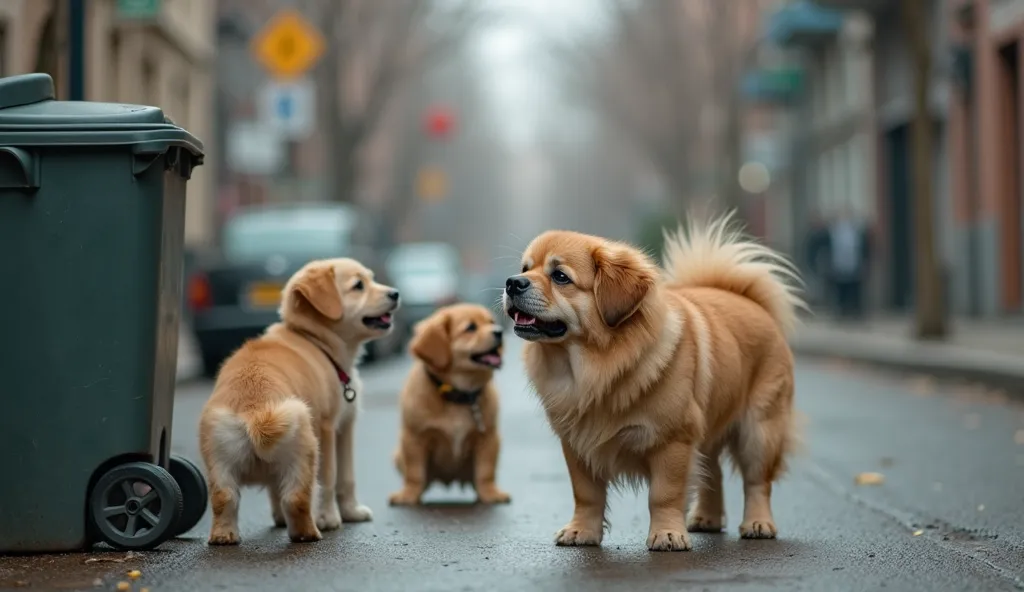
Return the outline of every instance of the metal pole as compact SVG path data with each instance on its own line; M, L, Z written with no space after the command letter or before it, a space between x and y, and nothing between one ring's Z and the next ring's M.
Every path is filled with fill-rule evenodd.
M69 90L69 99L75 101L85 100L85 87L85 0L68 0L69 4L68 22L69 30L68 38L69 44L68 62Z

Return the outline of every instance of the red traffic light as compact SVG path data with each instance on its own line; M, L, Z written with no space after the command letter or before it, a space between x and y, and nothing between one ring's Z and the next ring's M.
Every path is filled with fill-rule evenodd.
M455 124L455 117L451 110L443 106L435 106L428 109L424 118L424 126L427 134L431 137L441 139L448 137L453 131Z

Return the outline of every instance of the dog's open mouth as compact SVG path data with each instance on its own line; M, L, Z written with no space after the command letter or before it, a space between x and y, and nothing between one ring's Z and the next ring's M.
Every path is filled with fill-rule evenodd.
M373 329L386 330L392 327L392 316L389 312L382 315L374 317L365 317L363 320L364 325Z
M552 321L544 320L523 312L512 306L508 311L508 315L514 320L514 331L516 335L527 340L536 339L544 337L550 337L554 338L563 336L567 330L567 326L564 322L556 320Z
M496 369L500 368L502 363L502 358L500 345L493 349L482 353L472 355L471 360L476 363L485 366Z

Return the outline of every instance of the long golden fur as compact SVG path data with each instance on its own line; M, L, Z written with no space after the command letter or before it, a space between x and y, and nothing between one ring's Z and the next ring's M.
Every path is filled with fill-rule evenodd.
M372 511L356 500L354 473L354 426L362 387L355 365L363 343L390 332L390 315L399 305L398 291L373 281L373 273L355 260L342 258L310 262L293 276L284 288L280 310L281 322L271 325L262 336L249 341L222 364L211 396L201 413L199 434L201 453L207 469L213 520L208 543L215 545L240 543L237 519L241 486L252 485L268 487L274 525L287 528L293 542L321 540L321 531L340 528L341 523L372 520ZM343 376L348 379L348 398L342 384Z
M444 307L417 325L409 349L416 361L400 395L401 426L394 464L403 478L403 488L388 499L392 505L418 505L424 492L434 481L448 485L455 483L472 486L482 503L508 503L511 497L496 485L495 480L500 444L498 425L499 396L493 382L494 371L501 366L502 328L486 308L473 304L457 304Z
M706 224L692 223L667 237L663 269L642 252L628 245L574 232L551 231L534 238L523 255L522 274L508 278L503 304L519 336L527 340L524 353L527 372L564 451L576 504L572 520L555 535L558 545L600 545L603 536L608 486L649 484L650 523L648 549L679 551L691 549L688 531L721 531L725 519L720 457L726 451L743 478L745 504L739 531L744 538L775 538L777 531L770 507L771 484L784 472L787 454L795 443L793 358L786 339L803 304L794 286L799 281L791 265L779 254L742 236L728 215ZM701 475L694 502L686 514L688 486L692 472Z

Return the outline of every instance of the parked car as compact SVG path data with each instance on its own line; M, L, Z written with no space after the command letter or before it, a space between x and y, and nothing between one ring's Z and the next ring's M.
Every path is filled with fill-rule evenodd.
M224 359L247 340L260 334L265 328L279 319L278 312L282 288L291 275L311 259L345 256L367 258L364 248L354 242L355 230L362 221L358 211L353 206L337 203L301 203L297 204L251 206L241 210L225 223L220 248L198 256L187 281L186 292L192 327L202 359L204 374L213 377Z
M438 307L460 301L461 259L458 250L450 244L439 242L402 243L393 248L387 259L385 267L390 278L402 294L402 305L396 316L401 317L403 324L410 329L416 323L433 313Z

